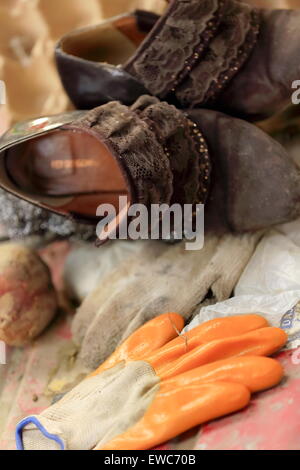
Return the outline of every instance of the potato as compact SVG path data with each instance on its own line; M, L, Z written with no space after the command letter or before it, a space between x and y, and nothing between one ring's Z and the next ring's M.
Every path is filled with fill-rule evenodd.
M38 254L31 249L20 244L8 243L4 243L0 245L0 340L11 346L22 346L39 335L43 331L53 318L57 310L57 296L51 280L50 273L48 268L41 259Z

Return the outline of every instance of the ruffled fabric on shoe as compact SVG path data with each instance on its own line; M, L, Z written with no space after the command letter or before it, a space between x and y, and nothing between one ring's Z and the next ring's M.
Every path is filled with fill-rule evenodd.
M193 107L202 105L215 100L248 59L256 43L260 27L260 12L234 0L191 0L187 2L182 0L172 1L167 12L161 18L130 60L124 65L123 69L145 86L150 93L163 99L176 100L182 107Z
M205 140L197 126L175 107L150 96L143 96L130 108L117 102L108 103L89 112L82 118L66 126L66 128L83 130L94 134L103 141L119 164L125 178L133 203L141 203L147 205L169 203L189 204L204 203L207 198L210 180L210 160Z

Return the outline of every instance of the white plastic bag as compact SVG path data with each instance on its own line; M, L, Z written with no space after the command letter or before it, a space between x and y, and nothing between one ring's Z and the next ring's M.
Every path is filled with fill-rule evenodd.
M298 246L295 233L300 233L300 220L290 226L283 226L277 231L273 230L265 236L259 244L253 256L244 271L235 289L235 296L227 301L204 307L188 326L185 330L189 330L199 324L217 317L254 313L260 314L266 318L271 325L283 328L289 334L289 341L286 348L297 348L300 344L300 242Z

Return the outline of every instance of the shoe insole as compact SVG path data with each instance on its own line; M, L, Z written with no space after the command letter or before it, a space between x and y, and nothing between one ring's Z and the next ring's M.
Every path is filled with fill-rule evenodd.
M118 164L108 148L95 137L82 131L56 130L16 146L8 150L6 156L6 164L9 175L18 188L36 199L49 196L60 197L70 196L76 198L76 210L82 214L96 215L96 208L103 203L110 203L118 208L118 197L128 193L125 179Z
M119 19L112 23L103 23L90 28L83 29L62 39L62 49L68 54L76 56L89 61L98 62L106 62L110 64L117 65L126 63L131 56L135 53L136 49L142 42L145 38L150 30L152 25L143 24L141 29L134 14Z

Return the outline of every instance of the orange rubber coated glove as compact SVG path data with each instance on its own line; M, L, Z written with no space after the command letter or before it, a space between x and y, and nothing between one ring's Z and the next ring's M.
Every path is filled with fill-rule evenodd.
M93 374L97 374L113 366L121 360L129 361L142 360L150 364L160 379L159 387L150 406L142 418L125 432L103 445L99 445L96 449L114 450L147 449L162 443L195 426L210 420L241 409L248 404L251 392L256 392L276 385L284 374L279 362L262 356L271 355L282 347L287 339L285 332L277 328L269 328L266 319L257 315L243 315L211 320L197 327L184 335L180 335L181 325L181 316L174 314L167 314L174 329L178 333L176 337L158 349L155 349L153 328L167 316L163 315L145 324L117 349Z
M195 426L241 409L249 403L251 393L266 389L277 384L283 376L282 366L275 360L265 357L279 350L286 342L286 335L281 329L269 327L265 319L257 315L243 315L212 320L199 326L185 334L181 334L184 324L183 318L175 313L166 313L148 322L134 333L95 371L55 404L40 415L27 418L20 423L17 429L18 448L55 450L60 448L74 450L104 449L135 450L148 449L160 444Z

